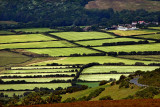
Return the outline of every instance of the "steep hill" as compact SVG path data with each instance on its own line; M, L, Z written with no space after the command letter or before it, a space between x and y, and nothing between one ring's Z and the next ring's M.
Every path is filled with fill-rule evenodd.
M92 8L100 9L104 9L113 8L115 10L120 11L124 9L133 10L140 9L144 9L148 11L159 11L160 9L160 1L143 0L142 0L97 0L93 1L90 1L85 7L88 9L94 9Z

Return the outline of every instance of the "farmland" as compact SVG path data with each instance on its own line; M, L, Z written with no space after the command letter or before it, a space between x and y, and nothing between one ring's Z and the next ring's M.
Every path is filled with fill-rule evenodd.
M10 64L22 63L27 61L31 59L30 57L22 55L19 54L6 51L0 51L0 66L4 66Z
M8 31L4 31L6 30L2 31L1 29L0 34L1 35L6 34L4 35L9 34L7 35L11 34L15 34L15 33Z
M87 86L92 88L95 87L99 86L99 82L78 82L75 84L83 85L87 85Z
M83 41L76 42L76 43L86 46L90 45L91 46L102 45L103 43L107 43L120 42L127 42L125 41L129 42L127 41L133 41L137 42L142 40L143 39L139 39L125 38L115 38L113 39L109 39L97 40Z
M160 34L150 34L152 35L147 35L137 36L135 37L147 38L156 39L160 39Z
M120 77L122 75L128 76L130 74L93 74L91 75L80 75L79 80L88 81L100 81L104 80L109 81L111 78L114 79L118 80Z
M153 29L160 30L160 27L149 27L149 29Z
M43 28L25 28L21 29L13 29L18 32L18 31L27 32L42 32L55 31L59 31L57 29Z
M126 64L135 64L135 62L142 62L146 64L152 63L155 61L141 61L126 59L114 57L108 56L87 56L83 57L67 57L66 59L66 57L59 60L55 60L47 61L36 63L33 65L44 65L53 63L66 64L85 64L95 62L102 63L100 64L107 63L117 63L122 62Z
M25 43L20 43L6 44L2 44L0 45L0 49L4 49L8 48L12 49L21 48L25 48L23 49L28 48L37 48L52 47L70 47L75 45L69 43L65 41L48 41L46 42L39 42Z
M27 82L49 82L53 80L71 80L74 78L72 77L56 77L54 78L34 78L36 79L30 78L26 78L12 79L2 79L4 82L9 81L18 81L19 80L20 81L25 80Z
M14 89L15 90L24 90L28 89L32 90L36 87L40 87L39 88L41 87L46 88L46 87L50 89L53 88L54 89L58 87L66 88L67 87L71 86L71 84L69 83L47 83L43 84L33 84L35 85L31 84L0 84L0 90Z
M26 92L33 92L31 91L15 91L17 92L13 91L0 91L0 93L4 93L4 94L9 96L7 97L13 97L14 93L16 95L22 95Z
M113 38L115 37L111 35L106 33L96 32L79 32L81 33L77 32L62 32L58 33L52 33L50 34L55 35L62 38L69 40L74 40L72 41L76 40L80 40L93 39L108 38Z
M33 52L39 54L47 54L51 56L69 56L71 54L85 54L83 53L87 54L96 53L100 53L98 52L97 51L84 48L80 47L76 47L78 48L63 48L59 49L59 48L45 49L27 49L27 51Z
M138 70L145 71L151 71L157 68L160 68L156 66L149 66L151 67L145 66L94 66L83 70L82 74L85 73L110 73L110 71L117 71L119 73L129 73L134 72Z
M127 31L113 30L108 32L111 32L117 35L122 36L128 36L137 35L150 34L155 34L159 31L151 30L137 30Z
M160 51L160 47L159 49L160 45L160 43L156 43L152 44L148 44L134 45L130 45L116 46L111 46L97 47L93 47L96 49L102 50L106 52L122 52L120 51L126 52L137 51L135 52L142 51Z

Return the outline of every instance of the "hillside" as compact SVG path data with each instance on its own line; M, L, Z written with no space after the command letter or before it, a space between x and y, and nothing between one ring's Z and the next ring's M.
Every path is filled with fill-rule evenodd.
M104 9L113 8L115 10L120 11L124 9L130 10L143 9L144 9L148 11L156 11L160 10L160 1L143 0L142 0L97 0L93 1L90 1L85 7L88 9L94 9L92 8L100 9Z

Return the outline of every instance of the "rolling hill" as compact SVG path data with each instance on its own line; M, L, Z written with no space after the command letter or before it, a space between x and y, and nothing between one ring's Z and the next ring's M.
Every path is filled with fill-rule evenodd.
M117 11L120 11L124 9L131 10L144 9L148 11L156 11L160 10L160 1L143 0L142 0L97 0L93 1L90 1L85 7L88 9L105 9L112 8Z

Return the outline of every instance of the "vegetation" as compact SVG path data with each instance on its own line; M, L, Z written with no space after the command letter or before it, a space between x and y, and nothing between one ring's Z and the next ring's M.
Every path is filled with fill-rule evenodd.
M5 36L4 34L4 36L0 36L0 43L10 43L15 42L13 43L18 42L23 42L38 41L43 41L52 40L56 40L56 39L46 36L45 36L41 34L25 34L21 35L9 35Z
M112 96L105 96L103 97L102 97L98 100L114 100L110 97Z
M99 82L76 82L76 84L83 85L85 85L92 88L95 87L99 86Z
M32 33L40 32L44 32L55 31L59 31L55 29L45 28L24 28L22 29L14 29L14 31L19 32L19 31L26 32L34 32Z
M137 36L135 37L147 38L156 39L160 39L160 34L153 34L149 35L143 35Z
M52 34L65 39L70 40L80 40L93 39L108 38L113 38L115 37L111 35L106 33L96 32L79 32L81 33L77 32L62 32L58 33L50 33Z
M87 68L83 70L82 74L85 73L111 73L111 71L117 71L117 73L127 73L136 72L137 70L146 71L150 71L155 69L159 67L153 66L154 67L150 66L92 66L94 67Z

